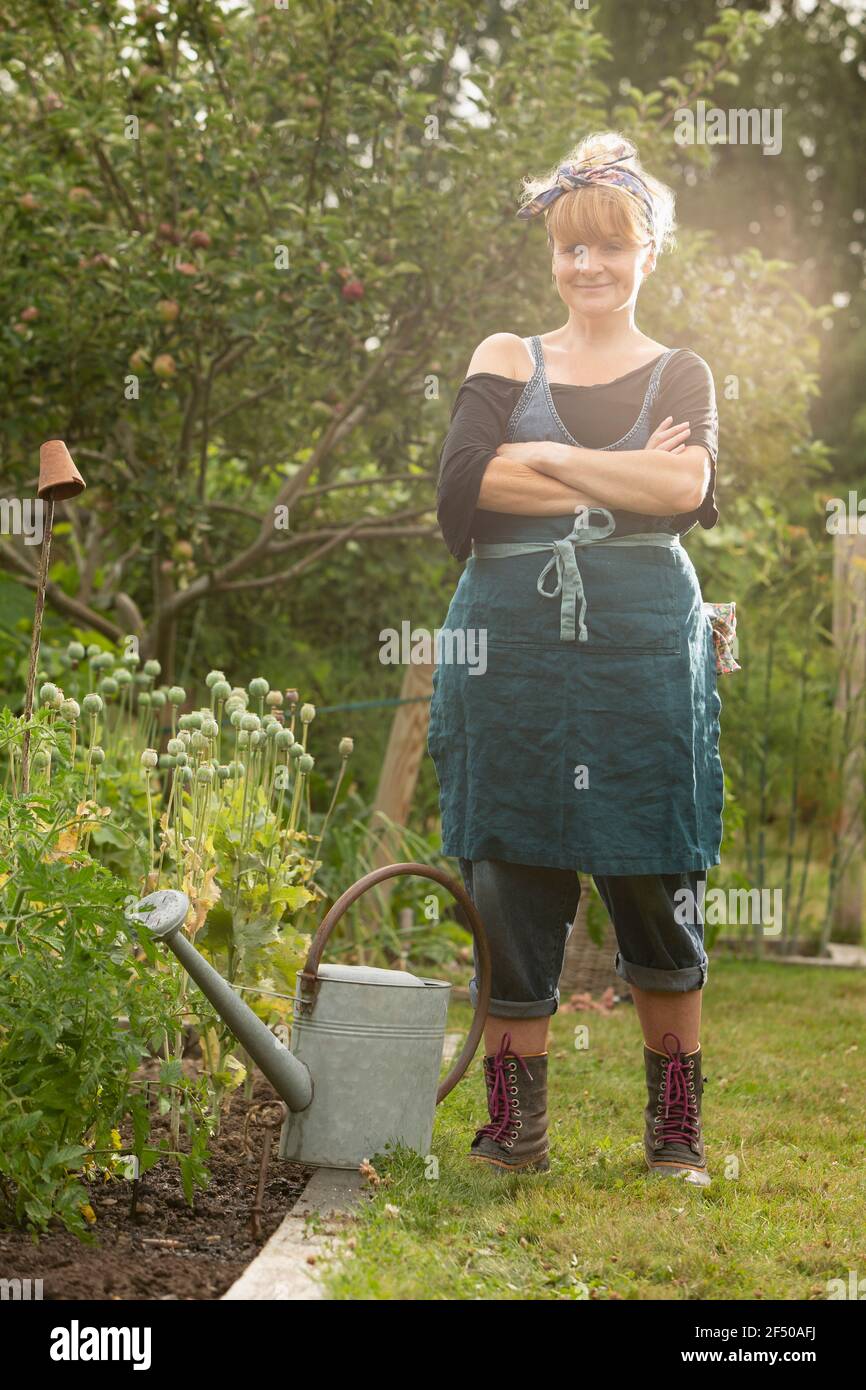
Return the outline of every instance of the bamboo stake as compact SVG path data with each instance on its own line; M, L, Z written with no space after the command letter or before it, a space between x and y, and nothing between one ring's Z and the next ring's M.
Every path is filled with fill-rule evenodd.
M25 727L22 746L22 794L29 792L30 772L29 760L30 742L30 723L33 712L35 684L38 667L54 517L55 502L76 496L86 485L62 440L54 439L43 443L40 448L40 467L37 498L45 506L45 519L37 581L36 597L24 708Z

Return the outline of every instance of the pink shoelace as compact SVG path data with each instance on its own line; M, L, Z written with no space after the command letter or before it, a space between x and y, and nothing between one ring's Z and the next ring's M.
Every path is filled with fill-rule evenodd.
M697 1140L698 1128L696 1118L692 1115L689 1104L688 1071L680 1057L681 1045L678 1036L671 1032L665 1033L662 1040L668 1054L663 1098L664 1112L660 1119L658 1132L663 1144L683 1144L688 1145ZM675 1049L671 1049L667 1042L669 1037L674 1039Z
M475 1138L488 1137L497 1142L506 1137L512 1118L512 1101L509 1091L506 1058L510 1051L511 1035L507 1033L502 1037L499 1049L492 1059L485 1058L485 1066L489 1066L493 1074L493 1084L490 1090L488 1105L491 1121L477 1131ZM516 1051L512 1054L532 1081L531 1073L525 1061Z

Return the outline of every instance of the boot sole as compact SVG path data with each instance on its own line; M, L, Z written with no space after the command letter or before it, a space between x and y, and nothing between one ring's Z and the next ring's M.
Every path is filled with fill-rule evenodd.
M530 1160L524 1164L513 1164L480 1155L471 1154L467 1156L471 1162L484 1164L498 1172L530 1173L541 1173L548 1172L550 1168L549 1157L536 1160Z
M657 1164L651 1164L645 1155L645 1160L650 1173L660 1177L673 1177L680 1178L692 1185L705 1187L710 1185L711 1179L707 1169L695 1168L667 1161L663 1161Z

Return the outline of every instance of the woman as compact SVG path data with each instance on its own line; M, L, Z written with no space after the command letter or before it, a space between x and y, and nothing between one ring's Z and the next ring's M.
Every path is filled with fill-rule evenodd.
M428 745L440 783L443 853L454 855L490 936L494 970L484 1058L490 1122L478 1130L469 1155L501 1171L543 1171L549 1167L547 1131L547 1039L567 935L579 901L578 871L592 875L617 932L616 971L630 986L643 1032L646 1079L645 1156L650 1172L709 1184L701 1121L700 995L708 975L701 911L707 869L719 862L723 793L713 632L693 566L678 537L697 523L713 526L717 423L712 377L704 360L688 349L671 349L642 333L634 323L637 294L673 230L673 195L641 169L634 145L613 133L589 136L548 179L527 183L520 217L545 216L555 286L569 313L561 329L528 339L496 332L477 347L456 400L440 463L438 513L446 543L458 559L468 559L443 626L486 639L486 661L475 668L440 661L435 672Z

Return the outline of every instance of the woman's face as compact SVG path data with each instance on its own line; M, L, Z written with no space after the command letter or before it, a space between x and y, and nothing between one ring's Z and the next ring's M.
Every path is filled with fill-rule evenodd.
M614 236L598 243L570 245L555 240L552 266L557 289L564 302L579 313L589 316L601 316L623 308L635 301L644 276L654 268L655 258L651 242L636 246Z

